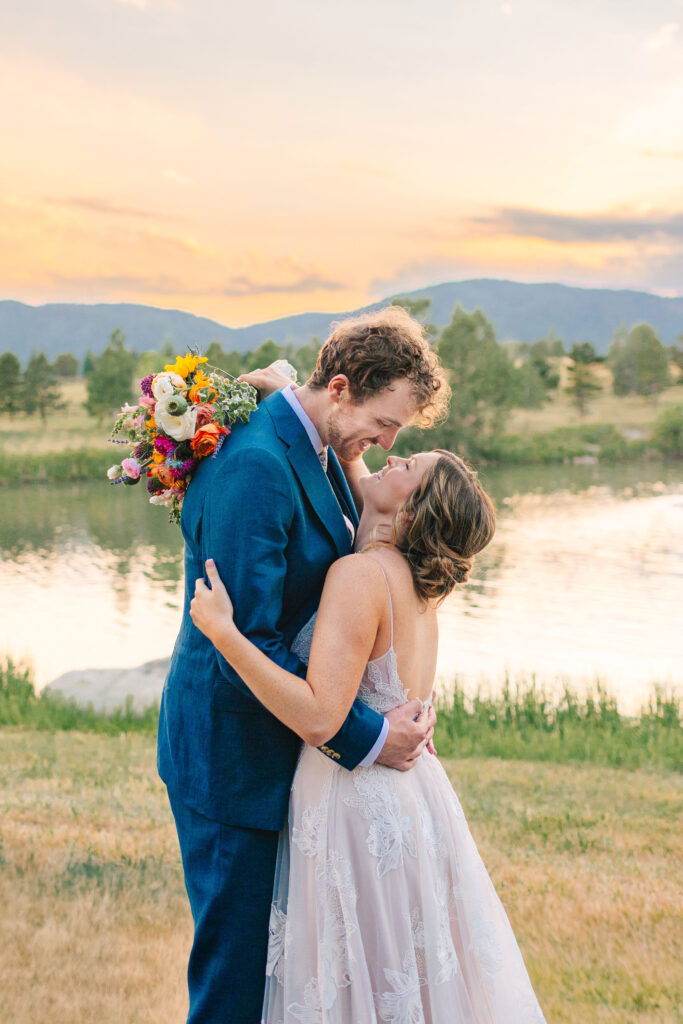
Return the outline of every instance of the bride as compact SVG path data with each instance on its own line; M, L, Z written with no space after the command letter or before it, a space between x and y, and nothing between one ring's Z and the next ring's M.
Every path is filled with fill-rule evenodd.
M263 1021L269 1024L539 1024L544 1021L506 915L475 846L458 799L439 760L425 749L410 771L400 772L378 765L346 771L317 749L336 734L357 695L381 714L413 697L428 707L435 672L438 640L436 606L456 585L465 581L474 555L487 545L495 531L495 509L474 474L457 455L439 450L403 459L391 456L381 472L361 478L363 508L354 553L334 563L328 573L317 617L298 636L293 650L309 664L306 680L282 670L239 632L233 623L231 602L211 559L205 564L211 589L199 578L190 612L196 625L211 640L262 703L305 741L292 787L288 825L281 835L272 907Z

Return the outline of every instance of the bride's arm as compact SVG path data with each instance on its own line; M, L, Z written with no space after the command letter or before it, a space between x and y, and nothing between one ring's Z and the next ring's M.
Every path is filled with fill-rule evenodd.
M205 563L211 590L202 579L197 580L190 613L195 624L212 642L258 699L281 721L311 746L320 746L336 734L341 727L356 696L362 675L373 648L386 597L381 571L372 559L357 555L350 555L335 562L328 572L316 621L307 675L304 680L277 665L236 629L232 616L232 604L212 560Z
M370 472L362 456L350 462L343 460L337 455L355 504L359 514L363 511L363 496L362 489L359 482L362 477L370 476Z

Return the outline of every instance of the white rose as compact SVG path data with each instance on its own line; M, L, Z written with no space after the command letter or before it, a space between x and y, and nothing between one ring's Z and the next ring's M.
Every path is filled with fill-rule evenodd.
M176 372L165 372L156 375L152 382L152 389L154 397L158 400L164 396L171 395L178 389L184 389L186 386L185 382Z
M151 504L170 507L175 493L169 489L152 495L149 500Z
M157 425L168 435L177 441L182 441L193 437L196 430L196 419L197 411L195 406L190 406L181 416L173 415L167 410L167 403L173 394L166 394L157 401L154 414Z
M122 474L122 467L119 463L110 467L107 471L107 476L109 480L114 480L119 478Z

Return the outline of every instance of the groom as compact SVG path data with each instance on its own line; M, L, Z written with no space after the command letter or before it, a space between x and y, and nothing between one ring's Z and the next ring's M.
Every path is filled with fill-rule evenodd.
M350 553L359 515L338 459L343 459L353 491L360 475L368 474L361 455L374 442L389 451L400 428L416 420L427 424L444 403L446 392L442 371L417 322L398 306L339 323L322 348L313 377L301 388L276 392L263 401L246 426L239 423L215 457L202 460L185 498L181 523L185 544L185 601L182 623L162 697L158 738L158 770L167 787L176 823L195 930L188 970L190 1002L188 1024L257 1024L261 1020L270 909L279 832L286 822L290 789L301 745L300 738L267 712L192 621L188 612L197 578L203 576L205 559L212 557L233 600L236 625L280 666L303 677L307 667L289 650L293 640L317 608L327 570L335 559ZM400 770L409 770L433 733L434 713L414 719L421 705L415 700L382 716L357 700L339 732L319 749L347 770L376 762Z

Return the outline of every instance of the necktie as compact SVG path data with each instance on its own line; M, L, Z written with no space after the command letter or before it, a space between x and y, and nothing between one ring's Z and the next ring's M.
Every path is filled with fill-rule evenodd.
M319 460L324 472L327 473L328 463L328 454L327 447L323 447L322 451L318 455Z

